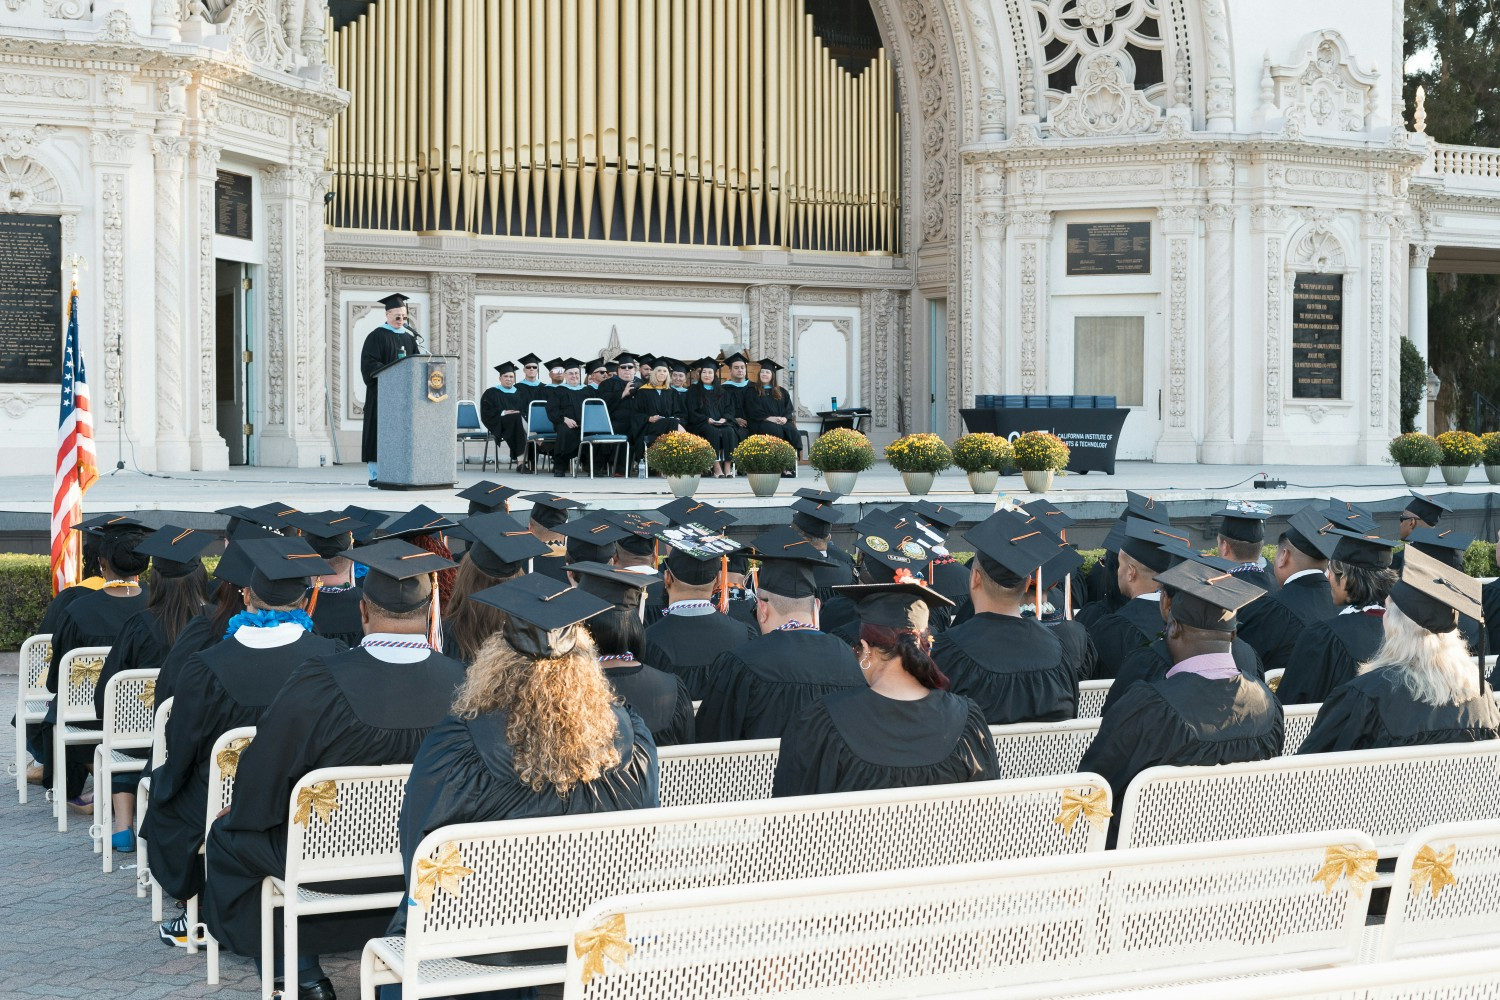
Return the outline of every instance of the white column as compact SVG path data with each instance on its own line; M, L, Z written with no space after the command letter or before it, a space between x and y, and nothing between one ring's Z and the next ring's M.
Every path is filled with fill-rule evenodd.
M1002 164L986 163L978 169L978 194L975 217L978 233L977 280L973 282L975 297L972 313L977 339L976 352L968 367L973 371L973 391L988 394L1004 392L1004 319L1005 315L1003 253L1006 230L1006 217L1003 209L1004 177Z
M1189 378L1190 339L1195 325L1190 322L1196 287L1201 287L1201 276L1194 265L1194 247L1198 240L1198 223L1203 209L1198 204L1163 206L1159 214L1161 232L1166 241L1167 283L1165 296L1166 314L1166 387L1162 417L1164 427L1155 452L1155 461L1166 463L1191 463L1197 461L1198 445L1193 428L1197 421L1190 418L1193 379Z
M1204 308L1204 343L1203 362L1204 408L1203 443L1199 450L1201 463L1230 464L1236 460L1234 426L1234 380L1229 376L1232 368L1234 321L1233 281L1233 235L1235 211L1232 203L1235 166L1227 155L1220 153L1213 156L1209 166L1209 203L1205 214L1206 248Z
M1430 370L1428 327L1429 318L1428 303L1428 267L1436 248L1434 244L1411 244L1408 277L1407 314L1407 329L1406 334L1423 358L1425 369ZM1431 407L1427 400L1427 389L1424 381L1421 405L1418 410L1416 424L1418 430L1430 431L1431 419Z
M1018 286L1016 300L1020 331L1018 377L1010 380L1022 394L1040 394L1046 392L1045 359L1046 355L1049 254L1048 250L1053 214L1049 211L1021 211L1011 214L1011 222L1016 234Z

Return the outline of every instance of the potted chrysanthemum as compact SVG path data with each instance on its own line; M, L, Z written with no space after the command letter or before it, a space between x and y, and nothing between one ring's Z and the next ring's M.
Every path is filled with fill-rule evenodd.
M837 428L820 435L810 449L809 463L823 475L831 491L844 495L852 493L858 473L873 466L875 459L872 445L864 433L848 428Z
M973 493L987 495L994 493L1000 472L1014 462L1011 444L1004 436L986 432L966 434L958 439L953 446L953 459L955 464L966 472Z
M1409 487L1418 487L1426 482L1432 466L1439 464L1443 459L1443 449L1435 438L1420 432L1410 432L1392 439L1388 445L1390 460L1400 468L1404 480Z
M738 471L745 474L754 495L763 497L774 495L782 478L796 468L797 451L790 443L779 437L763 434L749 436L737 445L732 454L733 463Z
M1041 493L1050 489L1055 473L1066 467L1070 457L1069 447L1058 436L1042 431L1029 431L1018 436L1012 446L1014 461L1023 473L1023 478L1030 492Z
M706 439L686 431L672 431L658 437L647 449L648 468L666 478L674 496L691 496L697 489L702 475L712 469L716 456L714 448Z
M924 495L930 491L936 474L950 467L953 463L953 453L941 437L933 433L912 433L897 439L885 447L885 455L888 462L902 474L904 484L909 494L916 496Z
M1461 485L1468 477L1472 468L1483 461L1485 452L1484 446L1479 437L1471 432L1459 430L1451 430L1438 435L1437 442L1444 454L1439 464L1445 481L1449 485Z

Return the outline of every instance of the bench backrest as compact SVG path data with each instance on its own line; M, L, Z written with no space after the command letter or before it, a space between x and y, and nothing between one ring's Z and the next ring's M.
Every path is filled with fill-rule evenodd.
M686 744L660 748L658 752L659 774L659 798L661 806L670 807L744 801L770 798L779 752L779 739L766 739L706 744Z
M399 817L411 764L322 768L311 772L298 781L290 794L286 877L287 885L402 874L399 838Z
M565 998L587 1000L839 995L875 998L944 995L973 990L987 997L1050 997L1356 961L1367 903L1342 880L1328 894L1313 876L1325 863L1329 848L1369 849L1369 839L1351 830L1314 835L921 869L858 876L636 894L597 902L574 925L576 945L601 928L634 946L634 952L585 983L580 949L570 947Z
M22 697L37 698L47 698L50 694L46 688L46 676L51 660L51 633L33 635L24 640L19 651L19 667L18 671L25 693Z
M1333 968L1261 976L1235 981L1213 981L1211 992L1201 983L1128 993L1128 1000L1203 1000L1206 994L1214 1000L1401 1000L1500 1000L1500 951L1488 951L1389 961L1365 962ZM1105 996L1127 1000L1127 995L1110 993Z
M212 748L209 760L209 772L205 832L210 828L220 811L229 807L232 803L234 785L240 756L253 740L257 729L252 726L235 728L225 732L217 738Z
M991 781L675 808L665 808L451 826L433 832L416 848L416 871L407 873L412 893L419 889L423 859L439 859L451 846L455 862L474 873L459 880L459 896L439 889L425 905L407 907L406 960L498 951L504 942L519 948L563 944L576 917L596 901L615 894L882 871L919 865L1071 854L1102 850L1104 826L1079 817L1069 830L1055 820L1063 810L1065 793L1109 793L1098 775L1075 775L1019 782Z
M95 707L94 694L102 668L110 650L108 646L78 647L64 654L59 664L59 676L57 704L57 720L59 724L98 720Z
M1284 742L1283 756L1293 756L1297 754L1302 744L1311 730L1322 703L1307 704L1283 706L1284 724Z
M1098 716L1050 723L1021 723L991 727L1001 774L1006 779L1066 773L1076 770L1083 755L1098 732L1101 720Z
M155 729L154 690L158 668L119 671L106 684L104 699L103 742L105 750L142 749L151 747Z
M165 738L165 729L171 715L174 698L168 696L155 710L153 722L152 753L150 767L152 771L166 762L167 750Z
M1500 739L1466 744L1449 744L1311 755L1205 767L1158 767L1147 769L1133 780L1120 807L1119 846L1123 848L1195 843L1250 836L1267 836L1343 828L1361 829L1369 833L1384 856L1393 856L1416 831L1434 823L1463 822L1500 816Z
M1438 953L1500 949L1500 818L1469 823L1436 825L1418 831L1399 854L1393 879L1390 903L1377 958L1388 959L1415 957ZM1426 875L1415 879L1414 872ZM1442 876L1451 874L1452 882Z
M1079 686L1079 696L1076 717L1080 719L1091 718L1097 718L1101 716L1103 707L1112 683L1111 679L1082 681Z

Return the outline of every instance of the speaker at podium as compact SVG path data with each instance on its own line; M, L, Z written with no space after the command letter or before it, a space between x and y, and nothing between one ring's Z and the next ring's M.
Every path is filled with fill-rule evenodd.
M444 489L455 486L457 397L450 380L458 370L457 356L413 355L395 361L376 372L379 397L377 440L378 488L391 490Z

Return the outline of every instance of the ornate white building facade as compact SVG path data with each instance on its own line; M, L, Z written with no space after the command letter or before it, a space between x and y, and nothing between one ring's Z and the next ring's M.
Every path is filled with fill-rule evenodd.
M386 293L403 290L432 351L457 356L460 395L477 399L493 365L531 350L587 357L609 344L692 357L731 346L792 362L799 406L809 414L836 399L871 406L877 441L917 428L957 435L975 395L1110 393L1130 408L1120 456L1177 463L1362 463L1379 461L1398 426L1399 338L1409 334L1425 355L1425 271L1446 249L1500 247L1500 153L1435 146L1421 132L1421 109L1402 107L1401 0L870 0L899 101L900 249L887 254L328 227L328 126L349 99L325 59L325 6L318 0L237 0L205 6L176 0L0 0L0 214L61 216L62 253L84 257L82 318L103 462L125 453L144 469L220 469L230 462L305 466L357 459L362 397L356 355ZM50 470L57 390L49 384L0 383L0 431L19 446L9 472ZM1307 309L1337 309L1318 342Z

